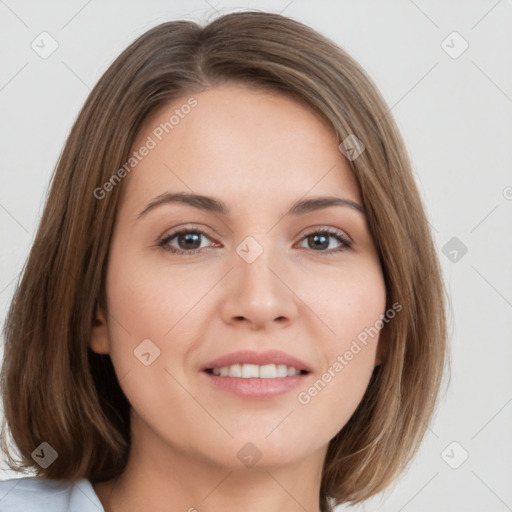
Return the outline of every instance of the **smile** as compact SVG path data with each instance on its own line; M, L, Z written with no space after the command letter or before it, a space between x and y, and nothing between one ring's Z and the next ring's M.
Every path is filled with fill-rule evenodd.
M227 377L233 377L247 379L253 378L266 379L271 379L289 377L291 377L308 372L304 370L298 370L294 367L283 364L267 364L263 365L249 364L234 364L229 366L225 366L208 369L205 371L216 376Z

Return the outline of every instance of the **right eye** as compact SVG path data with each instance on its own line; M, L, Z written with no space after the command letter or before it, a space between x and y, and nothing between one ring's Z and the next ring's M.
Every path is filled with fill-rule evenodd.
M206 246L201 246L201 237L209 238L205 232L196 228L186 228L184 229L177 230L167 234L160 240L158 245L163 248L163 249L172 253L183 255L188 254L194 254L199 252ZM179 246L173 245L173 240Z

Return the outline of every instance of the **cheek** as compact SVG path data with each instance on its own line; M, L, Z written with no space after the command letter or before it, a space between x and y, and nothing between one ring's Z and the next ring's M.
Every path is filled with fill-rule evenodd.
M325 326L323 339L328 353L345 349L350 345L351 340L358 338L376 341L376 327L385 312L386 302L386 296L385 285L380 265L373 260L368 261L362 260L359 264L337 270L328 274L315 278L305 287L303 292L308 304Z
M172 330L174 325L196 306L199 300L210 285L211 280L205 272L200 273L190 270L184 271L177 268L155 268L150 262L142 264L135 259L127 258L117 264L112 264L107 276L107 285L109 304L113 316L135 337L152 338L163 341L166 335Z
M184 331L191 311L205 290L205 285L197 276L192 278L190 272L161 268L139 259L135 253L123 252L114 246L106 280L109 314L110 353L120 385L132 406L141 416L151 418L160 413L154 405L169 407L174 403L191 402L178 383L184 381L180 367L177 372L172 364L183 359L189 349ZM197 421L201 421L200 412L192 409L186 414L197 415ZM174 424L175 416L166 417L169 427ZM182 428L178 424L171 428Z
M349 269L329 279L323 279L316 284L323 283L324 287L308 292L314 303L308 303L321 321L323 336L316 336L322 356L322 365L316 379L308 388L302 389L297 398L299 403L307 408L311 414L325 414L332 408L332 426L334 434L337 427L346 423L363 397L374 369L382 318L385 313L386 299L385 285L380 266L375 263Z
M163 258L141 258L136 252L122 251L120 245L113 247L106 282L109 312L110 353L120 385L135 409L142 411L147 407L147 396L152 396L151 402L157 401L157 396L163 403L170 404L173 400L188 401L179 383L184 381L188 362L196 349L198 341L208 328L207 308L211 308L211 303L206 295L218 279L204 266L173 266L163 263Z

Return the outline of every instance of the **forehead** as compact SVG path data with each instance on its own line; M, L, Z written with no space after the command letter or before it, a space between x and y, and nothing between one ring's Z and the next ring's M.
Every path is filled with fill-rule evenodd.
M191 192L221 197L229 204L264 204L268 207L277 202L292 202L308 194L338 193L351 200L360 202L359 187L348 162L338 149L338 140L334 129L317 113L307 106L279 92L259 90L236 84L228 84L195 94L186 95L162 107L146 120L132 148L134 152L145 145L152 145L151 149L135 166L123 184L125 199L140 206L143 202L166 191Z

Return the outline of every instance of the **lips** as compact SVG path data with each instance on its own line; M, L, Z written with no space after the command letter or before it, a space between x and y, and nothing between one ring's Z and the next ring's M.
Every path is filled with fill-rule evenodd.
M274 364L275 365L285 365L288 367L292 367L303 373L312 371L311 367L301 360L291 355L279 350L269 350L262 352L244 350L227 354L208 362L200 367L200 371L212 371L219 368L228 367L232 365L242 365L246 364L262 366Z
M302 385L311 377L312 368L303 361L291 355L279 350L269 350L262 352L243 350L225 355L208 362L199 369L202 380L217 389L244 399L267 400L285 394Z

